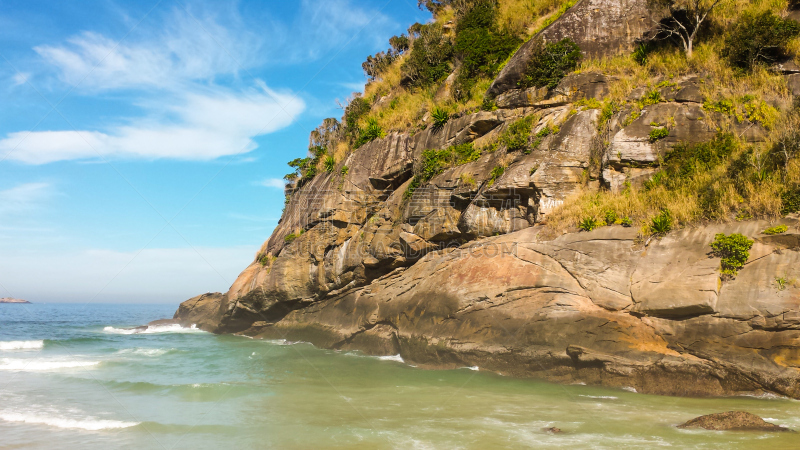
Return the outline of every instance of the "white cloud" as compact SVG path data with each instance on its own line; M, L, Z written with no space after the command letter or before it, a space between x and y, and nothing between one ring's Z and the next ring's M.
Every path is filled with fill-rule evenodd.
M255 79L247 90L221 86L213 80L220 75L235 75L254 61L262 42L238 23L236 17L227 19L228 26L223 26L214 18L198 15L192 16L182 9L175 9L159 28L137 30L138 41L131 36L120 42L95 32L83 32L60 44L37 46L35 50L63 81L86 95L99 91L119 91L134 105L145 109L142 117L108 119L101 129L86 128L12 132L0 138L0 156L11 152L6 159L29 164L42 164L67 160L116 158L210 160L223 156L250 152L256 148L255 137L273 132L290 125L305 108L303 100L293 93L277 92Z
M27 83L28 79L29 79L30 75L29 73L17 72L12 78L13 85L15 86L19 86L24 84Z
M67 40L66 44L37 46L33 49L46 61L57 69L62 80L83 90L99 90L152 87L162 88L175 87L188 80L207 80L221 74L234 74L251 64L259 51L261 44L256 35L243 31L240 26L235 33L210 18L196 18L181 10L176 10L164 24L164 28L156 32L144 32L145 38L139 42L129 43L129 38L120 42L94 32L84 32Z
M178 302L206 292L226 291L238 275L254 258L254 246L237 246L225 248L164 248L143 250L139 255L135 252L121 252L102 249L57 253L51 251L46 254L32 253L19 254L12 258L0 258L0 282L18 297L33 301L61 301L88 302L96 293L95 302L122 301L145 303L170 301Z
M25 212L37 208L53 194L50 183L26 183L4 190L0 190L0 214L9 214Z
M276 178L268 178L257 182L257 185L265 187L273 188L282 190L285 188L286 184L284 180Z
M145 118L136 120L130 125L114 127L107 132L85 130L26 132L11 133L0 141L0 153L10 153L7 159L30 164L43 164L57 161L103 157L144 158L148 159L169 158L185 160L209 160L223 156L249 152L256 148L255 136L267 134L288 126L306 108L303 100L291 94L273 92L261 83L260 88L241 93L218 89L212 93L184 93L179 95L179 104ZM174 123L162 123L161 117L164 113L175 118Z
M388 17L376 10L364 10L352 4L350 0L302 0L302 22L307 24L305 38L316 45L306 47L307 57L318 57L323 52L332 48L342 46L354 39L365 39L376 40L381 33L376 33L376 31L387 29L391 23ZM382 45L388 46L388 42L381 42Z

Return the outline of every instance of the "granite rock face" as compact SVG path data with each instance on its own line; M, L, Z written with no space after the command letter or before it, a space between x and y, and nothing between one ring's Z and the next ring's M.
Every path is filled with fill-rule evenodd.
M515 376L636 388L640 392L677 395L720 395L747 392L771 392L800 399L800 283L777 284L776 279L800 280L800 222L796 216L781 220L790 230L774 237L761 234L771 224L761 221L714 224L678 230L659 238L643 239L635 229L614 226L553 237L543 224L551 212L580 193L604 187L616 192L628 183L642 183L654 174L659 158L679 144L707 141L716 135L716 115L703 108L702 80L692 76L632 90L629 104L610 117L602 117L596 102L575 103L583 99L604 99L615 80L590 72L566 76L555 90L517 90L505 69L494 83L500 88L496 109L453 117L442 128L390 134L354 150L333 170L287 188L287 205L278 227L226 293L205 294L182 303L173 320L214 332L307 341L326 348L359 350L372 355L401 355L407 362L430 368L473 366ZM643 13L644 0L583 0L542 33L550 39L572 32L587 53L624 50L643 34L653 13ZM748 262L735 279L723 282L709 245L717 233L741 233L755 240ZM445 167L426 182L419 182L423 152L471 142L481 155L468 163ZM514 137L526 144L508 146L508 131L523 117L532 117L530 134ZM734 130L753 141L764 138L762 127L744 122L734 124ZM645 105L641 98L658 88L661 101ZM586 25L590 15L597 15L608 30ZM667 137L651 139L652 130L667 127ZM506 69L520 63L525 45Z
M236 332L254 336L308 341L326 348L359 350L376 355L399 354L408 362L431 368L474 366L515 376L630 387L642 392L678 395L715 395L764 390L800 399L800 290L793 285L781 291L773 281L776 274L800 278L799 248L785 249L781 242L758 243L736 280L721 283L718 272L719 260L707 254L715 232L738 232L755 237L768 224L762 221L683 230L646 245L638 242L635 230L608 226L588 233L568 234L553 240L539 238L540 227L532 227L500 236L480 239L460 246L430 251L409 267L398 267L362 286L349 288L301 306L289 304L278 316L274 307L259 310L244 297L205 296L209 303L216 302L218 322L200 325L217 332ZM203 299L192 299L175 317L188 321ZM254 317L249 321L241 320L244 309ZM786 223L797 228L798 220Z

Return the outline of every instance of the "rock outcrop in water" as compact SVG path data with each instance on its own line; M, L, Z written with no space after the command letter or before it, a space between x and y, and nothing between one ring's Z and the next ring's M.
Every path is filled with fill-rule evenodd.
M174 319L215 332L307 341L330 349L356 349L375 355L401 355L405 361L431 368L474 366L514 376L635 388L639 392L696 396L766 391L800 399L800 290L795 282L776 284L776 278L800 279L800 222L795 215L782 220L789 231L772 237L760 233L773 223L749 221L685 228L660 237L642 238L636 229L614 226L554 237L545 224L550 213L583 189L607 188L615 192L644 181L656 171L654 163L676 144L703 142L715 137L714 114L703 108L699 74L676 79L660 88L663 101L645 107L637 118L623 107L599 127L600 110L574 106L576 101L601 98L609 89L607 76L588 72L565 77L556 89L515 90L516 82L503 81L513 70L506 68L492 86L498 109L469 114L448 121L444 128L392 134L359 147L330 172L317 175L306 184L288 187L289 200L279 226L226 294L205 294L182 303ZM473 161L446 170L412 190L423 151L472 141L477 148L495 142L517 119L535 114L528 152L501 147ZM719 259L708 253L716 233L740 233L755 240L750 257L735 279L722 282ZM647 30L629 20L615 21L582 44L585 52L609 52L628 47ZM763 140L765 129L744 119L734 126L749 141ZM569 13L542 33L579 28L577 16ZM668 136L656 142L650 136L653 122L673 122ZM583 0L572 12L607 2ZM637 13L643 1L631 1L624 14ZM606 16L619 10L600 8ZM644 86L631 96L644 96Z
M764 421L763 419L750 413L742 411L729 411L731 412L711 414L698 417L678 426L678 428L700 428L717 431L756 431L779 432L785 432L792 431L787 428Z

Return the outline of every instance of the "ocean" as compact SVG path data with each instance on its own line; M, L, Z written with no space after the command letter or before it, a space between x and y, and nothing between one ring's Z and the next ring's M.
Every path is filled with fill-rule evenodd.
M0 448L87 449L133 448L140 449L322 449L351 449L624 448L799 448L800 435L792 433L724 432L679 429L674 426L702 414L744 409L775 423L800 431L800 402L771 396L697 399L645 395L623 390L515 379L473 368L444 371L422 370L405 363L399 355L372 358L359 353L322 350L302 342L266 341L234 336L217 336L197 330L164 325L134 332L128 328L171 317L177 305L0 304ZM563 430L555 435L545 430L552 426Z

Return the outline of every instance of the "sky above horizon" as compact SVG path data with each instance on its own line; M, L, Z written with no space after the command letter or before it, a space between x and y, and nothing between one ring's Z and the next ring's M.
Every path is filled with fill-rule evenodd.
M361 66L367 55L387 49L389 37L405 32L410 24L431 19L413 0L189 1L164 0L0 1L0 297L14 297L36 302L93 302L176 303L205 292L226 291L276 227L284 204L282 176L290 171L286 162L307 153L309 132L326 117L341 117L339 105L366 82Z

